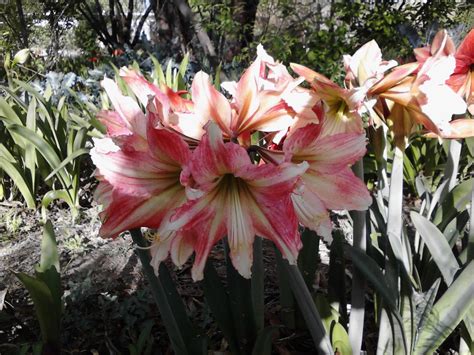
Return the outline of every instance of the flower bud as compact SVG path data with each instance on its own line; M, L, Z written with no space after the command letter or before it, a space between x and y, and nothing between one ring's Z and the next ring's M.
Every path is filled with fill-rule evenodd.
M13 59L12 66L13 66L16 64L24 64L28 58L30 54L30 50L28 48L24 48L16 53Z

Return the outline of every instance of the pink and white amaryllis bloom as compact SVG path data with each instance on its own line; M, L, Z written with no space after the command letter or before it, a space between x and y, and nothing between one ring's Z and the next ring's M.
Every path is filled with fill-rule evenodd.
M291 131L311 123L318 123L319 119L314 109L315 105L320 101L318 96L311 90L299 86L305 79L301 77L295 79L290 74L286 66L281 63L276 61L266 52L260 43L257 47L257 57L248 70L252 72L257 83L259 90L263 90L279 92L283 92L281 98L294 112L293 121L289 129ZM237 82L222 82L221 87L234 97L237 97ZM274 142L279 143L280 139L288 132L282 130L274 137Z
M363 133L363 124L361 114L364 111L363 104L366 93L367 92L359 88L348 89L342 88L324 76L304 66L298 64L292 63L291 68L299 75L303 77L311 86L315 92L325 104L325 117L323 122L322 131L322 135L330 135L340 133Z
M283 70L281 65L277 64L260 46L257 58L245 72L237 83L223 83L223 87L231 94L232 98L231 102L212 85L207 74L199 71L194 78L191 91L196 116L206 120L214 121L222 131L226 139L237 140L245 146L249 144L250 134L256 131L269 132L287 131L292 124L295 117L301 116L308 120L313 120L317 122L317 115L311 110L316 101L315 97L307 91L297 88L301 81L293 78Z
M298 252L302 245L298 231L298 222L291 200L291 196L299 176L304 173L308 166L304 161L300 164L287 163L277 166L269 164L259 165L253 164L244 148L232 142L224 143L222 133L217 125L211 122L199 145L194 151L187 170L182 174L182 181L187 185L189 201L178 209L172 218L168 228L181 233L173 249L180 250L183 255L189 255L194 250L195 257L192 273L193 280L202 280L205 263L211 249L219 240L227 236L233 265L243 277L250 278L253 256L253 243L256 235L273 241L287 260L292 264L296 263Z
M309 164L309 169L303 174L296 190L291 196L300 222L305 226L315 231L327 240L331 240L332 225L329 216L328 210L366 210L370 205L372 200L365 184L354 175L350 166L363 157L366 151L365 135L356 133L342 133L329 136L321 136L322 126L311 124L298 130L286 139L283 146L286 161L298 164L305 161Z
M465 38L455 53L456 65L454 72L448 80L448 85L461 96L464 97L467 103L469 112L474 115L474 29L472 29Z
M163 128L155 128L148 124L146 142L148 149L144 150L136 150L134 146L125 144L121 146L115 145L110 138L106 138L95 140L95 146L91 153L92 159L97 168L97 178L100 182L96 194L96 201L104 206L101 214L102 226L99 234L105 237L114 237L126 230L142 227L158 228L163 220L167 220L174 209L186 201L185 189L180 183L180 175L191 154L188 146L178 134Z
M119 146L123 145L132 146L137 150L147 150L146 133L147 120L143 112L136 101L131 98L122 94L116 82L108 78L104 78L101 84L105 90L113 106L114 110L104 110L99 112L97 116L98 120L106 127L106 134Z
M381 79L386 71L398 65L397 62L393 60L387 61L382 60L382 54L380 49L375 40L373 40L365 44L354 53L354 55L345 55L343 56L346 73L346 83L351 86L363 87L367 90L377 81Z
M133 69L125 68L121 68L120 75L142 104L146 108L150 101L152 102L159 120L164 126L169 127L187 137L194 139L200 139L203 133L203 126L207 121L199 116L194 115L194 105L192 101L181 97L188 92L184 91L176 92L165 85L157 86L149 81L140 73Z
M413 49L417 62L422 65L427 59L433 56L437 57L454 55L455 51L455 46L453 41L448 34L446 30L441 30L436 33L430 45L423 47Z

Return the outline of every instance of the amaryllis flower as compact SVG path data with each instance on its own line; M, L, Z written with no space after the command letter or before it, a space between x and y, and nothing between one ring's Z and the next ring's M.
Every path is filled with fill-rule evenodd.
M303 174L296 190L291 196L300 222L305 226L315 231L326 239L330 241L332 227L328 210L364 210L368 208L372 201L365 184L355 176L349 166L364 156L366 149L365 135L356 133L343 133L327 136L321 136L321 126L312 124L299 129L286 139L283 146L286 161L299 164L303 161L309 162L309 169Z
M447 83L453 90L463 97L464 97L467 103L469 112L474 115L474 29L472 29L465 38L455 53L456 66L454 72L449 79Z
M358 88L348 89L342 88L321 74L301 65L292 63L291 68L299 75L305 78L314 90L317 96L321 98L325 105L325 116L322 129L324 135L330 135L338 133L360 133L364 130L361 115L363 108L363 101L365 97L365 91Z
M292 124L295 117L304 116L308 119L318 120L311 108L316 101L311 93L297 88L301 81L286 74L281 65L277 64L260 46L257 58L245 72L237 83L223 83L223 87L232 95L232 102L228 101L226 97L214 88L209 80L209 76L203 72L197 72L192 85L192 99L194 103L194 109L196 116L214 121L219 127L227 139L237 140L244 145L248 145L250 134L255 131L272 132L286 131Z
M354 53L354 55L343 55L346 72L346 82L352 86L360 87L364 87L368 90L375 82L381 79L386 71L396 66L397 62L393 60L387 61L382 60L382 54L380 49L375 40L373 40L365 44Z
M104 78L101 84L105 90L113 106L114 110L104 110L98 113L98 119L106 128L107 136L113 139L116 144L125 144L129 146L133 145L134 149L144 150L147 148L146 139L146 131L147 121L143 112L140 108L136 101L129 97L122 94L116 82L108 78Z
M222 133L216 124L211 122L207 127L207 132L194 152L182 180L187 185L189 201L177 210L167 228L181 232L179 242L175 243L174 250L184 250L183 255L190 255L189 251L195 251L195 258L192 274L194 280L202 280L205 263L212 246L227 235L230 248L230 255L234 266L243 277L250 278L251 268L253 256L253 244L255 235L272 240L290 263L296 264L298 252L302 245L298 232L298 222L290 196L293 191L298 178L307 168L308 164L304 162L300 164L286 163L278 166L267 164L258 166L252 163L245 149L239 145L232 142L224 143Z
M446 85L446 81L455 68L454 56L438 55L427 58L420 68L418 63L411 63L398 67L371 88L368 93L390 101L388 120L389 125L395 137L396 144L404 147L408 136L417 123L421 124L427 129L437 135L449 134L451 127L449 122L454 114L463 114L467 108L465 102Z
M186 136L195 139L200 139L203 133L203 125L207 122L206 118L201 117L194 115L194 106L192 101L184 98L180 96L188 92L176 92L164 84L159 87L148 81L138 72L134 69L122 68L120 71L120 75L140 101L145 108L151 99L160 122L167 127L169 127Z
M419 48L414 49L414 52L417 62L422 65L429 57L436 56L447 56L454 55L455 51L455 46L453 41L448 34L446 30L441 30L436 33L433 39L431 44L427 46Z
M134 146L125 144L121 146L115 145L110 138L106 138L95 140L95 147L91 152L92 159L97 168L97 178L100 182L96 194L96 199L104 208L101 213L102 225L99 233L105 237L113 237L126 230L142 227L158 228L163 220L167 220L174 209L186 201L185 189L180 183L180 174L190 155L189 147L179 135L164 128L156 128L148 124L146 142L148 150L136 150Z

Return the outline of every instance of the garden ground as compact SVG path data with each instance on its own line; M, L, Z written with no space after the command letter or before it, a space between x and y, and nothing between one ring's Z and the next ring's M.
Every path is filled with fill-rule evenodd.
M68 209L55 208L47 214L52 221L58 244L65 304L62 327L63 352L73 354L114 354L127 353L128 345L136 343L141 331L150 320L154 321L152 331L156 350L160 349L165 353L171 353L168 339L160 320L158 311L142 274L140 264L129 236L125 235L114 240L101 238L98 234L100 223L98 216L98 206L80 211L80 215L74 222ZM0 311L0 345L0 353L16 353L20 344L37 342L40 333L32 302L27 292L15 276L14 272L34 273L34 268L39 262L42 231L41 213L25 209L21 204L3 202L0 207ZM191 319L206 332L210 342L210 348L218 351L227 349L225 341L217 328L207 307L202 307L204 301L200 284L192 282L190 275L191 263L187 263L183 268L174 272L179 291L186 303ZM266 276L265 301L267 322L273 325L281 325L274 251L271 243L264 243ZM306 331L291 332L282 328L274 341L274 350L280 354L312 354L313 344ZM329 259L327 248L321 243L321 262L315 282L324 293L327 288L326 272ZM220 275L225 274L225 261L220 247L214 249L212 257Z

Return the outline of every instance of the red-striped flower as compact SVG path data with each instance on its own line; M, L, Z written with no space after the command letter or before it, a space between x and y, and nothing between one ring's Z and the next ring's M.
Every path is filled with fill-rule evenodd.
M364 210L368 208L372 201L365 184L355 176L350 167L365 154L366 148L365 135L356 133L343 133L327 136L321 135L322 126L312 124L299 129L286 140L283 147L286 161L297 164L306 161L310 166L301 177L298 187L292 195L296 212L301 223L305 226L315 231L330 241L332 228L328 210Z
M212 247L221 239L227 236L230 248L230 255L234 266L243 277L250 278L253 253L252 246L256 235L272 240L290 263L296 263L298 251L302 247L298 231L298 223L291 199L291 196L298 178L307 168L308 164L304 162L299 164L287 163L278 166L269 164L259 165L253 164L244 148L232 142L224 143L220 129L215 123L210 123L199 145L194 151L182 180L187 185L189 202L178 208L167 229L182 232L176 237L180 240L175 243L175 249L184 251L183 254L189 256L191 252L195 251L195 259L192 274L194 280L202 279L205 262Z

